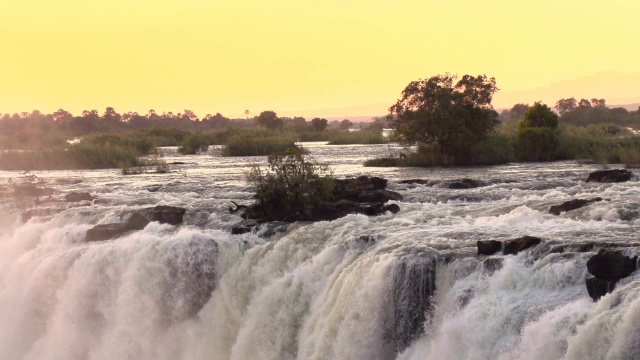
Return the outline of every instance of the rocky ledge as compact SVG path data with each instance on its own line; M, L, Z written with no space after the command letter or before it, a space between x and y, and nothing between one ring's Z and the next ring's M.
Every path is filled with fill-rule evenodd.
M85 241L97 241L113 239L131 231L140 230L144 229L148 223L156 221L165 224L177 225L182 223L186 209L172 206L162 205L143 209L134 212L129 216L125 222L120 223L100 224L86 231Z
M386 190L387 180L379 177L360 176L356 178L340 179L334 179L333 202L315 206L307 212L284 213L279 214L274 218L273 214L265 214L265 207L258 203L250 205L242 205L234 204L237 208L230 208L230 212L241 212L244 220L232 227L232 233L240 234L252 231L260 223L275 221L290 222L301 221L331 221L345 216L349 214L361 214L372 216L383 214L388 211L395 214L401 210L397 204L385 204L391 200L399 201L403 199L402 195L393 191Z

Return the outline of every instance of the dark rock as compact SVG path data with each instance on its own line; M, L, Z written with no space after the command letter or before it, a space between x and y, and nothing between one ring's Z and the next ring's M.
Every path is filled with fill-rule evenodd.
M502 268L504 259L499 257L489 257L491 258L486 258L482 261L481 265L484 272L490 275L491 275L496 271Z
M140 230L145 228L146 226L150 221L143 215L139 213L136 212L131 215L127 221L127 224L130 230Z
M400 201L403 199L402 195L396 192L385 190L377 190L373 191L368 191L362 192L351 198L358 202L369 203L386 202L391 200Z
M562 212L566 212L578 209L594 202L598 202L604 199L598 197L591 199L574 199L563 203L559 205L550 206L549 213L556 215L560 215Z
M161 186L151 186L153 187L148 187L147 190L149 192L156 192L160 190L161 188Z
M231 229L231 233L235 235L243 234L246 233L251 232L260 224L257 220L251 219L246 219L234 225Z
M433 182L428 180L422 179L410 179L406 180L400 181L401 184L414 184L425 185L429 185L433 184Z
M477 242L478 254L481 255L492 255L500 251L502 247L502 242L495 240L481 240Z
M134 212L125 223L114 223L97 225L87 231L85 238L86 241L99 241L113 239L131 231L140 230L144 229L150 221L142 214Z
M390 205L385 205L383 209L384 209L385 212L388 211L394 214L397 214L400 210L400 209L399 205L395 204L388 204Z
M185 162L177 161L173 162L170 162L169 165L182 165L186 164Z
M239 211L244 211L248 209L248 206L244 205L240 205L233 201L230 201L237 207L234 209L231 207L229 207L229 212L231 213L235 213Z
M442 187L450 189L467 189L481 187L489 185L485 182L480 180L469 179L465 178L465 179L454 180L450 181L446 181L442 183Z
M112 223L110 224L103 224L97 225L90 229L86 231L85 241L99 241L112 239L130 231L126 223Z
M38 217L49 216L57 214L63 211L64 211L64 209L56 208L33 208L35 209L30 209L23 212L22 215L22 219L25 223L29 220L34 217Z
M95 198L89 193L87 192L72 192L65 195L65 200L68 202L91 201Z
M589 295L594 301L598 301L600 298L608 293L611 293L614 289L617 281L613 280L609 280L601 279L594 277L585 279L587 290Z
M586 181L587 182L599 182L606 183L621 182L625 182L630 180L632 176L632 172L625 169L615 169L611 170L603 170L597 171L590 173Z
M534 246L539 244L542 240L539 238L531 236L525 236L523 237L506 241L504 242L503 251L502 249L504 255L514 255L526 249Z
M393 271L392 280L393 291L392 295L393 313L391 332L391 339L395 347L396 353L400 353L410 345L415 339L420 338L428 327L424 325L429 318L429 313L433 311L432 298L436 290L436 270L437 260L435 254L423 253L399 258Z
M587 262L587 268L588 272L597 278L605 280L614 280L616 281L629 275L637 269L637 256L631 258L624 255L619 251L614 251L601 249L598 253L590 258Z
M150 221L157 221L163 224L165 223L173 225L180 225L183 221L183 217L186 211L186 209L178 207L162 205L144 209L139 212L144 216Z

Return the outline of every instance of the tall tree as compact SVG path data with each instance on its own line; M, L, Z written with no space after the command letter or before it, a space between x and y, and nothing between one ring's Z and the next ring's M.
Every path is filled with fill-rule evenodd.
M262 126L270 130L274 130L282 128L284 124L283 122L277 115L274 111L262 111L256 119L256 123L260 126Z
M555 107L558 112L560 116L564 116L565 114L575 110L578 105L577 101L574 97L566 99L561 99L557 101Z
M472 146L483 140L499 124L498 115L491 105L492 98L497 90L495 79L482 75L475 77L466 74L459 81L457 75L445 74L409 83L402 93L402 97L389 110L392 124L404 143L416 143L433 147L439 151L444 163L466 163L472 156Z

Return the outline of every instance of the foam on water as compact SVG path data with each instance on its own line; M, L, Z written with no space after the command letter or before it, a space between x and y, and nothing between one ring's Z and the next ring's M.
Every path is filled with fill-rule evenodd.
M232 236L228 228L241 218L227 211L231 200L248 203L253 192L241 176L249 163L265 163L263 158L228 159L204 155L184 157L170 152L166 161L184 161L179 173L122 177L115 170L35 173L59 193L44 203L63 210L55 215L31 218L25 225L6 203L0 209L0 359L163 359L498 359L640 359L640 278L635 274L619 282L614 292L594 304L585 291L586 261L594 252L551 252L552 245L588 242L632 245L640 225L640 187L636 181L623 184L587 184L582 181L594 166L571 163L534 164L468 169L370 169L359 166L361 159L388 152L388 147L364 146L331 147L317 144L309 148L318 160L333 164L338 175L382 175L390 179L389 188L404 194L400 213L372 217L352 215L334 221L261 228L258 232ZM122 215L156 203L187 207L184 225L176 227L152 222L143 229L109 241L85 243L84 232L94 225L121 221ZM542 236L544 243L516 256L477 257L476 240L503 240L524 235ZM442 181L466 178L482 179L488 186L463 190L397 183L410 177ZM548 207L573 198L592 198L600 195L605 200L559 216L548 214ZM98 202L79 204L52 202L70 191L87 191L99 197ZM1 172L0 180L20 177L19 173ZM56 182L70 176L83 182ZM628 255L638 254L635 247L625 249Z

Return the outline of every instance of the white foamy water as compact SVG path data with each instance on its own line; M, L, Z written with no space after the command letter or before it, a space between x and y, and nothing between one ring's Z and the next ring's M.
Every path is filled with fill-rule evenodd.
M580 252L570 247L560 254L553 247L589 242L620 246L630 255L639 254L637 235L640 225L640 187L637 179L623 184L585 184L586 175L598 167L570 162L445 169L363 168L363 160L398 150L384 146L329 146L311 143L307 147L318 161L331 164L336 176L376 175L389 179L389 189L403 194L400 213L371 217L352 215L330 222L265 226L255 233L231 236L230 227L241 218L227 211L232 201L249 204L253 191L243 178L249 163L265 163L265 158L224 158L207 155L165 157L175 172L122 177L116 170L35 173L44 186L58 191L51 199L42 198L41 208L55 209L56 214L32 218L25 224L5 200L0 209L0 359L173 359L611 359L640 359L640 284L635 274L620 281L614 292L593 303L585 288L586 260L598 250ZM158 204L186 207L185 222L179 226L151 223L144 229L109 241L85 242L84 232L96 224L118 222L122 214ZM514 256L477 256L476 240L508 240L525 234L544 238L543 244ZM548 207L575 198L590 198L600 196L605 200L559 216L548 215ZM461 190L444 189L438 181L467 178L485 181L488 186ZM95 202L58 203L70 191L87 191L99 198ZM0 186L24 176L17 172L0 172ZM415 178L434 180L430 185L402 184L398 181Z

